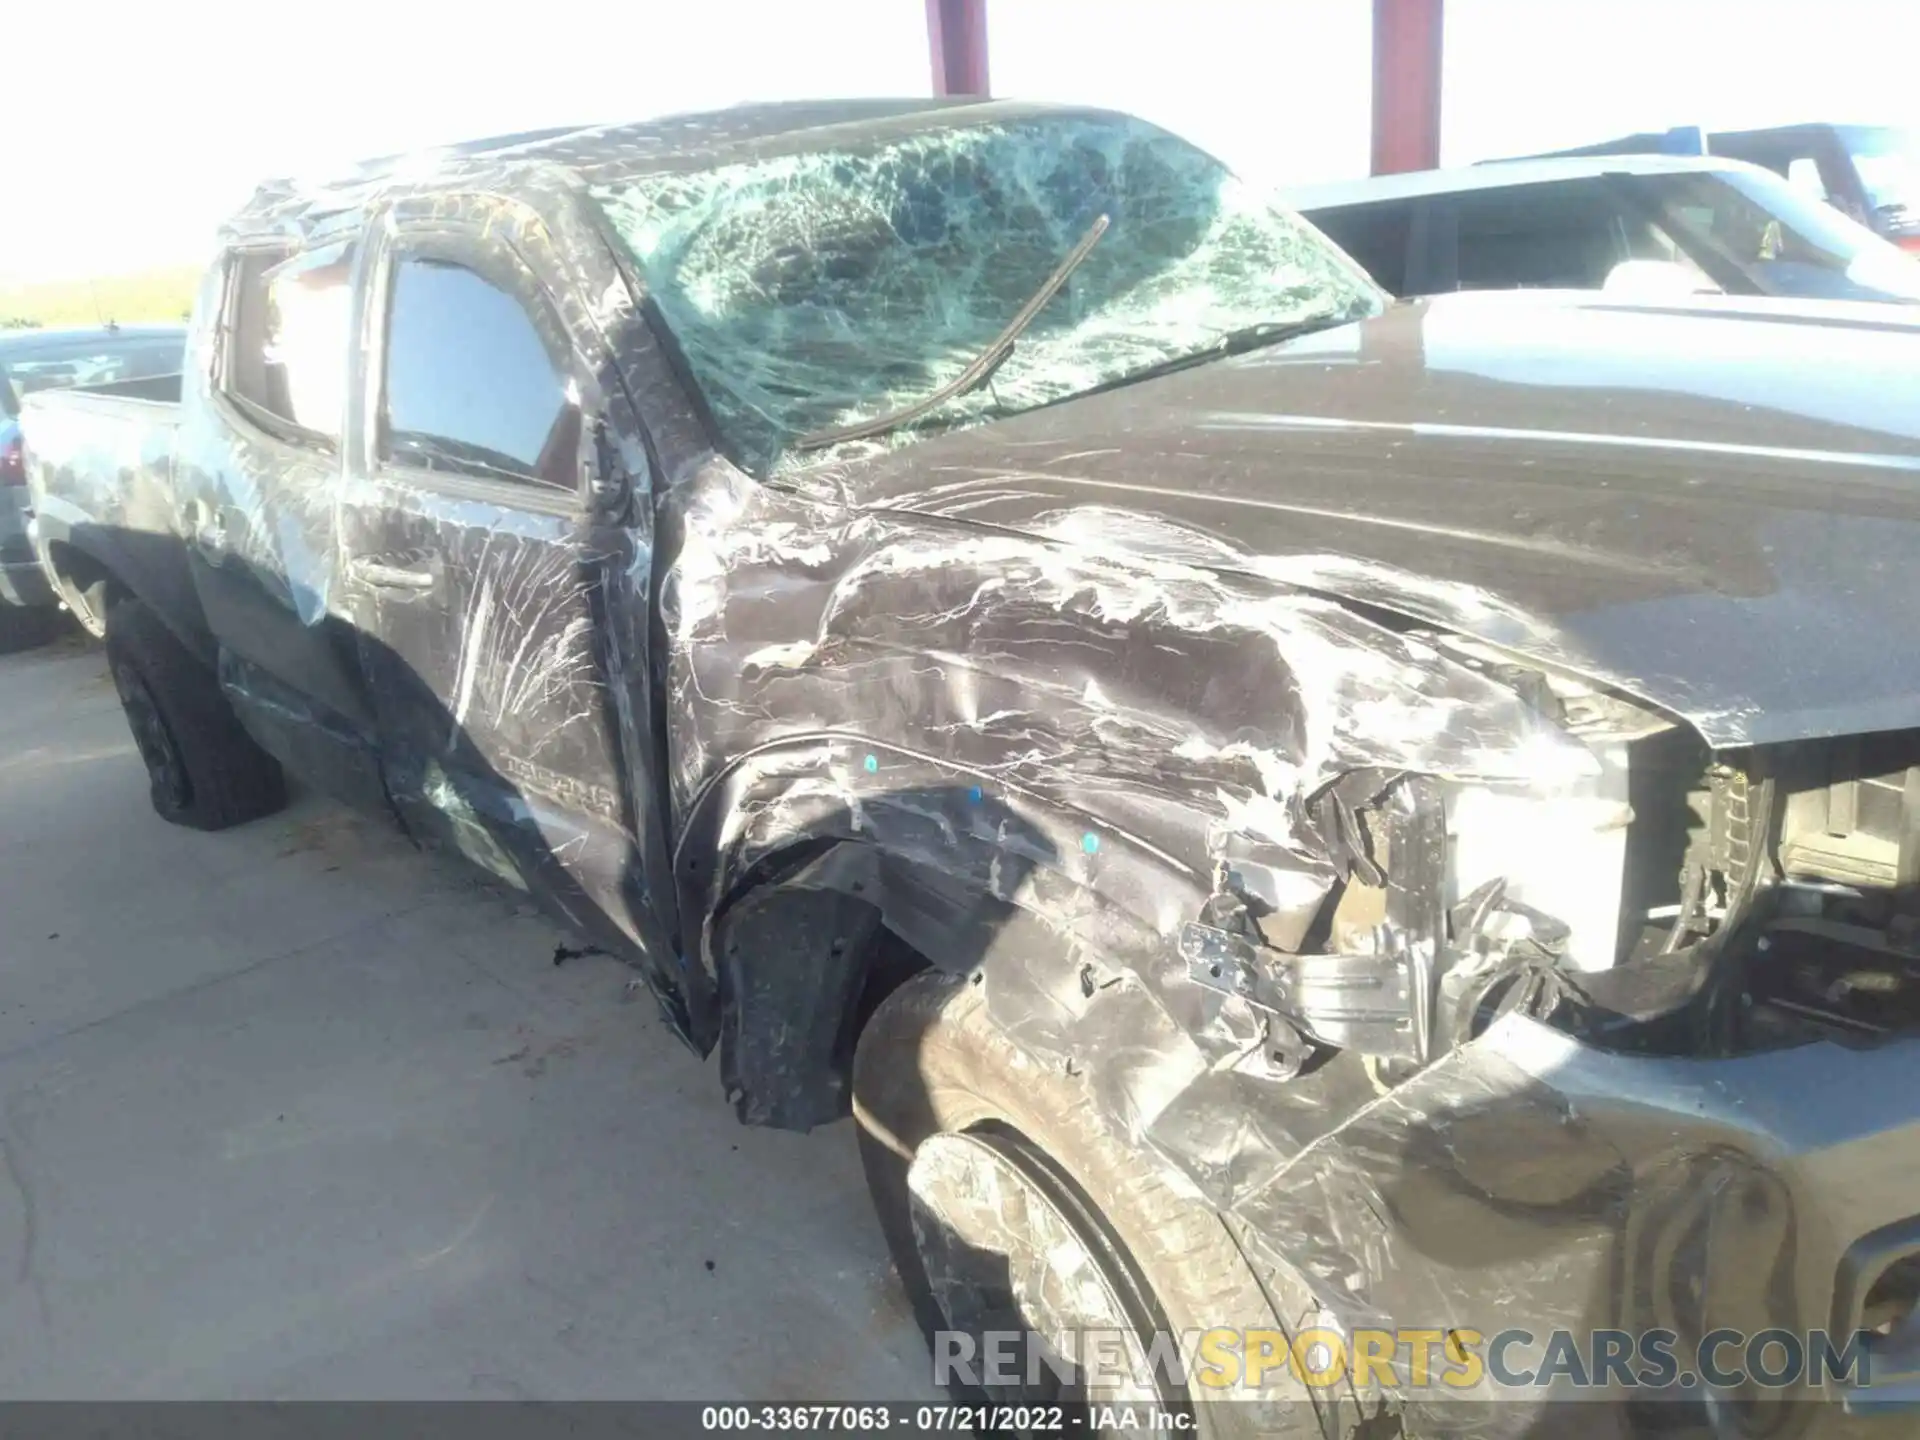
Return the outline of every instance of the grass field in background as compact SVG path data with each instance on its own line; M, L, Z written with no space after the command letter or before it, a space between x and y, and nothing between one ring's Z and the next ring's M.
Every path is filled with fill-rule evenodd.
M110 321L125 323L176 322L184 318L190 308L202 271L196 266L159 268L86 280L63 280L20 285L0 285L0 327L32 321L43 327L94 326Z

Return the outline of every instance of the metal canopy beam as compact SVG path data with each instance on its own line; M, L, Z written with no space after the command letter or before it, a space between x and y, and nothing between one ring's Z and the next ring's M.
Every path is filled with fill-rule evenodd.
M988 95L989 86L986 0L925 0L932 72L934 95Z
M1434 168L1439 165L1442 87L1441 80L1444 0L1373 0L1372 174L1379 175Z

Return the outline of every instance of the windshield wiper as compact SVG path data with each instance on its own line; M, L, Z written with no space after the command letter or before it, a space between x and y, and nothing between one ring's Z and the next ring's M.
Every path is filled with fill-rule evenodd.
M799 451L818 449L848 441L873 437L917 420L953 399L985 384L1013 353L1017 341L1071 277L1110 225L1109 217L1101 213L1069 253L991 343L952 380L920 400L868 420L809 432L792 442L792 448Z

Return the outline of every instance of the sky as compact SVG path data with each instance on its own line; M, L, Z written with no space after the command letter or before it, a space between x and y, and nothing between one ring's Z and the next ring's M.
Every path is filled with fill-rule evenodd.
M213 228L265 176L327 171L361 158L476 136L556 125L623 120L760 99L927 93L925 0L565 0L486 9L420 0L333 0L321 7L205 0L17 4L0 15L10 133L0 173L0 283L107 274L204 258ZM1442 163L1457 164L1687 123L1730 128L1808 120L1920 125L1920 0L1447 0ZM997 95L1103 104L1132 111L1185 135L1262 183L1310 183L1363 176L1369 155L1371 0L988 0L992 83Z

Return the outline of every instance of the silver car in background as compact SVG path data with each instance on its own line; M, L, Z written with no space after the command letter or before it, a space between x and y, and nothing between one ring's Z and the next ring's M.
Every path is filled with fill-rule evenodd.
M1920 260L1766 168L1723 157L1625 154L1502 161L1459 169L1418 172L1289 190L1281 197L1362 264L1383 287L1402 297L1470 290L1541 288L1604 291L1640 299L1715 293L1824 301L1920 303Z

